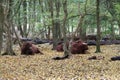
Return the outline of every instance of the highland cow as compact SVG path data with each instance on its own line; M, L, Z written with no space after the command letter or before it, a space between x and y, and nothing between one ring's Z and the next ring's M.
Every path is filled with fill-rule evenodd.
M24 42L21 48L21 54L30 55L34 55L35 53L39 53L43 54L37 47L30 42Z
M81 40L77 40L77 41L71 43L71 47L72 46L70 50L72 54L74 54L85 53L86 50L88 50L88 45L87 44L82 42ZM60 45L59 43L56 47L56 49L58 52L63 51L63 44L61 43ZM69 46L68 44L67 47Z
M83 41L79 40L72 43L71 53L73 54L80 53L85 53L86 50L88 50L88 48L87 44L82 42Z

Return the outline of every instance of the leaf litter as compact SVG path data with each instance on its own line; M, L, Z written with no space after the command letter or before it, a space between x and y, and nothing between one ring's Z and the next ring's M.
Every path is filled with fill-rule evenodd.
M102 53L95 53L96 46L89 46L89 50L86 52L90 52L87 54L73 54L69 59L59 60L54 60L51 58L58 56L62 56L63 54L63 52L59 52L51 50L52 46L47 44L40 44L42 45L38 45L40 49L44 54L44 55L37 54L28 56L22 55L20 55L20 49L17 47L14 49L17 54L17 56L10 56L8 55L4 56L0 56L0 80L119 80L120 78L120 61L110 61L110 58L114 56L120 56L119 52L120 50L120 45L102 45L101 48ZM104 58L105 59L95 60L88 60L89 56L90 58L92 56L103 56Z

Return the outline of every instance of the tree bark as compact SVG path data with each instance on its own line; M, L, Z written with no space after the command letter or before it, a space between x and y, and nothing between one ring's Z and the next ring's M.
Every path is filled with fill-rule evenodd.
M57 36L56 34L57 40L58 42L60 40L62 36L61 35L60 23L59 16L60 9L61 3L60 5L60 0L55 0L56 12L56 23L55 21L56 32Z
M114 25L112 20L111 23L111 40L115 40L115 31L114 33L115 29L114 31Z
M118 22L119 32L119 36L120 34L120 22Z
M5 53L2 54L5 55L15 55L14 51L13 50L13 46L11 33L11 26L9 21L6 21L5 24L6 28L5 29L7 34L6 39L6 46L7 44Z
M6 37L6 43L7 47L6 45L6 51L2 54L5 55L15 55L14 51L13 50L13 45L11 33L13 32L11 32L12 26L11 28L12 24L11 26L12 20L11 22L12 18L11 19L12 11L11 9L12 5L12 0L10 0L6 3L8 3L9 7L8 6L9 12L5 12L9 15L3 15L5 16L5 20L4 24L5 26L5 30L7 34Z
M96 10L96 14L97 26L97 34L96 47L96 53L97 53L101 52L100 47L100 26L99 13L100 13L99 4L100 0L96 0L96 8L97 6Z
M51 36L51 29L49 25L48 27L48 39L50 40L51 39L50 34Z
M67 10L67 0L64 0L63 4L64 16L62 29L63 33L64 45L63 46L64 52L64 56L69 56L71 53L69 49L69 47L67 47L67 42L69 42L66 35L66 30L67 32L66 25L68 13ZM70 45L69 44L69 46L70 46Z
M69 49L71 48L71 45L69 45L69 48L67 43L69 42L66 35L67 28L66 27L67 18L68 14L67 9L67 0L63 0L63 5L64 15L63 24L61 28L61 29L63 33L61 34L63 34L63 38L64 42L63 45L64 55L61 57L56 57L52 59L56 60L60 60L64 59L69 58L69 57L71 53Z
M23 27L24 37L27 37L27 1L25 0L23 2L23 7L24 17L23 20L24 18Z
M24 36L23 31L21 24L20 18L21 20L20 16L20 12L18 12L18 30L20 31L20 35L23 37Z
M78 35L83 41L83 33L84 35L83 28L83 24L84 18L86 15L86 9L87 1L89 0L86 0L84 7L84 13L81 13L80 10L80 1L78 4L78 8L79 16L79 20L77 28L75 33L78 33Z
M1 54L3 40L3 29L4 17L4 12L3 14L4 10L2 4L3 4L3 0L1 0L0 3L0 52Z
M52 31L53 41L53 51L55 49L57 44L57 38L56 37L57 33L56 35L56 30L54 18L53 5L53 3L54 5L53 0L49 0L48 2L49 8L49 10L51 14L52 27Z

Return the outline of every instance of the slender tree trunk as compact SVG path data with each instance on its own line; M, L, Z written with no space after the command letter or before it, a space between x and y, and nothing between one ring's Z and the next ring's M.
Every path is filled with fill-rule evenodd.
M20 38L17 33L13 24L11 23L12 28L17 40L18 40L18 43L21 48L22 44L20 40Z
M82 31L82 40L85 41L86 41L86 28L84 24L84 27L82 29L83 33Z
M78 30L79 31L78 35L81 39L82 37L82 25L84 17L84 15L81 15L80 8L80 1L78 4L78 11L80 15L79 17Z
M96 48L96 53L97 53L101 52L100 47L100 26L99 13L100 13L99 4L100 0L96 0L96 5L97 9L96 7L96 13L97 25L97 35Z
M83 28L82 30L82 25L84 18L84 16L81 16L79 21L78 26L79 27L77 33L79 31L78 35L82 40L82 36L83 30L82 32Z
M1 54L3 40L3 28L4 18L4 14L3 11L4 13L3 4L3 0L1 0L0 3L0 52Z
M43 28L43 32L44 30L43 35L41 35L44 40L46 37L47 36L45 36L47 32L46 22L45 21L46 16L47 15L42 15L43 20L42 21L44 27ZM40 2L42 2L41 6L41 10L42 14L44 14L45 10L44 9L45 5L44 7L43 1ZM52 5L51 4L51 6L52 6Z
M74 28L73 24L71 27L72 30L71 30L73 34ZM72 18L71 22L73 23L74 21Z
M53 49L55 49L55 47L56 47L57 43L60 39L61 38L61 30L60 30L60 20L59 20L59 12L60 12L60 1L58 0L55 1L55 8L56 8L56 20L54 20L52 19L52 23L53 23ZM53 13L53 5L54 4L52 0L52 5L51 5L52 10L51 10L51 17ZM53 17L52 18L53 18Z
M34 36L34 30L36 19L36 7L35 9L36 4L36 0L33 0L33 11L30 17L29 17L29 23L30 21L29 25L30 24L29 28L31 29L32 33L32 37L34 38L33 34ZM31 0L29 3L29 7L32 5ZM31 19L33 19L33 21L30 20ZM30 8L29 9L30 11Z
M19 37L21 37L22 36L23 37L23 30L22 30L22 25L21 25L21 12L20 13L21 5L23 1L20 1L17 7L18 7L17 10L16 9L14 9L14 17L16 15L17 19L14 19L14 22L17 23L17 30L21 32L19 33ZM17 15L16 14L17 14Z
M23 2L23 6L24 18L23 27L24 37L27 37L27 1L25 0Z
M56 30L56 36L58 42L61 38L61 34L60 25L59 15L60 9L61 3L60 5L60 0L56 0L55 2L56 10L56 20L55 24Z
M79 16L79 22L78 22L78 25L76 30L76 33L78 33L78 35L83 40L83 27L82 27L83 25L84 18L86 14L86 5L87 5L87 2L88 0L86 0L85 5L84 5L84 13L82 13L80 12L80 2L78 3L78 11L80 16ZM79 33L78 32L79 32Z
M51 30L49 25L48 27L48 30L47 39L51 40L50 39L50 34Z
M56 30L54 18L53 5L53 3L54 5L53 0L49 0L51 1L48 1L49 6L49 10L51 14L52 26L52 30L53 42L53 51L56 47L57 43L57 39L56 34L57 36L56 31Z
M34 30L36 19L36 14L35 10L36 11L35 7L36 3L36 0L32 0L34 1L29 1L28 8L28 13L31 15L28 15L28 21L27 19L28 22L27 23L29 24L28 28L27 32L28 30L27 35L30 33L31 37L34 38L35 36L33 35L37 35L33 33L35 33ZM32 9L32 13L31 11Z
M115 34L114 29L113 20L111 23L111 40L115 40Z
M70 55L71 54L69 49L71 48L71 45L69 45L69 48L67 43L68 41L68 40L66 36L66 32L67 30L66 25L68 13L67 10L67 0L63 0L63 7L64 13L63 26L61 28L63 29L61 29L63 33L64 45L63 43L64 55L63 57L57 57L52 59L58 60L65 59L69 57Z
M118 23L119 31L119 36L120 34L120 22Z
M64 56L69 56L71 54L69 48L68 46L67 48L68 43L67 45L68 40L66 34L67 33L66 30L67 32L66 28L67 16L68 16L67 7L67 0L64 0L63 4L64 16L62 29L63 33L64 43L63 50L64 48ZM69 46L70 46L70 45L69 44Z
M23 30L21 25L21 21L19 20L21 20L20 16L20 12L18 12L18 29L20 32L20 34L23 38L24 33L23 35Z

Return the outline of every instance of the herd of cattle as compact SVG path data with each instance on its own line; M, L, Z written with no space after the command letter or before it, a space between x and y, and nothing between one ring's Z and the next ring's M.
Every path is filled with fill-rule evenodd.
M51 44L54 42L51 40L42 40L38 38L37 38L33 40L34 39L23 38L20 40L24 43L23 44L21 48L21 54L30 55L32 55L36 53L39 53L44 54L33 44L42 44L47 43ZM91 45L96 45L96 40L94 39L89 39L84 42L79 39L77 40L75 40L70 43L68 41L67 46L68 48L70 44L71 45L70 50L72 54L85 54L85 51L88 50L88 46ZM102 39L101 41L100 39L100 44L103 45L120 44L120 40L114 40L106 39ZM58 44L57 44L55 49L59 52L64 51L63 46L63 41L59 41ZM115 57L111 58L111 60L115 60L117 58L119 61L120 59L120 57Z

